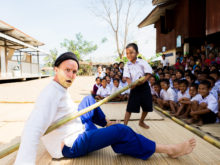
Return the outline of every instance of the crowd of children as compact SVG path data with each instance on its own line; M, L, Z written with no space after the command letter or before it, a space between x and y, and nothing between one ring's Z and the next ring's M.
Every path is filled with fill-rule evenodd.
M209 65L199 66L194 67L190 65L186 68L187 67L181 67L178 69L172 67L154 68L154 73L150 78L149 82L151 89L151 93L153 97L153 102L160 107L164 109L170 110L171 115L185 120L188 124L195 123L200 126L207 123L212 123L219 122L220 116L219 104L220 102L220 75L219 68L220 70L220 65L216 64Z
M123 78L124 63L122 62L118 63L115 63L112 65L108 67L107 67L105 72L102 71L102 67L100 65L98 68L98 72L96 75L96 83L93 88L92 94L94 95L97 100L100 100L114 93L124 87L128 85L127 84L126 78ZM128 100L128 95L129 97L130 90L127 90L117 97L112 100L113 101L123 101Z

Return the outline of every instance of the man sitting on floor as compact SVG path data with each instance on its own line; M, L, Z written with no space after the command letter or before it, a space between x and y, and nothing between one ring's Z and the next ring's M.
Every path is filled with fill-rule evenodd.
M77 58L73 53L67 52L58 57L55 63L55 75L54 79L41 93L36 102L35 107L25 125L21 139L21 143L15 163L17 165L26 164L30 165L35 164L37 148L40 138L41 138L47 150L53 158L60 158L64 157L69 158L74 158L82 156L110 145L116 153L119 153L128 155L145 160L155 153L165 153L174 158L191 153L195 147L196 143L195 139L191 139L179 144L167 145L156 144L155 142L148 139L141 135L134 132L130 127L120 124L113 124L105 119L105 116L99 107L90 112L69 122L44 136L44 133L53 122L68 114L77 112L77 108L74 104L67 90L71 85L76 77L76 75L79 65ZM95 99L90 97L85 98L79 106L78 111L95 103ZM94 124L96 124L106 128L97 129Z

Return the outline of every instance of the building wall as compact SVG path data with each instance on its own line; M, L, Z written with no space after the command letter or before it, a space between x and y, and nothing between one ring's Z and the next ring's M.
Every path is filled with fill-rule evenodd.
M182 44L184 39L184 38L188 38L189 34L189 0L180 0L178 4L175 8L174 10L174 14L173 21L174 27L172 31L166 34L162 34L161 31L161 25L160 20L155 24L156 32L156 52L162 52L162 47L165 46L166 48L166 50L168 50L176 48L176 37L179 35L181 35L182 39Z
M205 38L205 26L206 22L205 18L206 14L205 8L206 10L206 0L190 0L189 3L189 28L188 26L189 32L189 37L192 38Z
M162 47L164 46L166 47L166 51L176 49L177 36L180 35L181 37L181 48L179 49L183 50L183 46L185 42L190 44L190 49L194 47L198 47L200 45L204 43L205 35L205 30L206 20L204 19L206 14L205 15L206 4L206 0L179 0L177 5L173 10L173 27L172 31L171 31L166 34L162 34L161 31L161 23L160 19L159 21L155 23L156 31L156 37L157 41L156 46L156 52L162 52Z
M220 32L220 0L206 0L206 35L212 34L218 32Z

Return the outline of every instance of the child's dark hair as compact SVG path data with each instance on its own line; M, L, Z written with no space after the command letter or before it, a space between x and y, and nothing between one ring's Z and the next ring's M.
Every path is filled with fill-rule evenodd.
M211 84L208 80L204 80L202 81L201 81L199 85L205 85L209 90L211 86Z
M99 78L101 81L100 77L96 77L95 81L97 81Z
M119 79L115 78L114 77L113 82L115 81L119 82Z
M167 84L168 86L170 83L168 79L162 79L160 82L160 83L163 82Z
M162 76L166 75L162 72L163 73L159 73L159 75L164 75Z
M191 74L190 74L185 77L189 76L192 81L194 82L196 79L195 75Z
M106 78L102 78L101 81L101 82L105 80L106 80Z
M150 78L154 78L156 82L156 77L152 75Z
M188 81L184 79L183 80L179 80L178 83L179 84L185 84L188 88Z
M129 43L126 47L126 49L130 47L131 47L138 53L139 53L137 44L133 43Z
M104 78L106 79L108 76L110 79L110 76L106 75Z
M180 80L176 79L172 82L175 83L173 82L178 83L179 81Z
M182 75L181 78L184 76L184 72L181 70L177 70L176 73L178 72Z
M213 77L209 76L208 78L207 76L207 80L211 80L214 85L215 83L215 79Z
M197 91L198 89L198 84L193 83L188 87L194 87Z
M190 71L189 69L185 71L185 75L189 75L192 74L191 69Z
M106 70L110 70L111 72L111 67L107 67Z
M160 81L156 82L152 85L154 86L158 86L161 87L160 85Z
M219 77L220 76L220 72L218 70L214 70L209 73L211 74L215 74Z

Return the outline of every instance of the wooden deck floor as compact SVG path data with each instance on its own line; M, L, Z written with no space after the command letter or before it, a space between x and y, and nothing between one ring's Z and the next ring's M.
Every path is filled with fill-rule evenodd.
M164 154L155 154L149 159L145 161L134 158L124 155L118 155L114 153L110 147L91 153L88 155L80 158L74 159L69 159L53 160L44 148L42 144L40 144L37 157L37 164L42 165L46 165L48 164L55 165L59 164L64 165L82 165L86 164L103 165L117 164L129 165L133 164L138 165L150 164L151 165L155 164L184 165L211 165L215 165L220 164L220 150L184 128L171 120L156 112L151 112L146 121L151 128L147 130L142 128L138 126L138 121L130 121L129 126L137 132L161 144L178 143L190 138L194 136L197 141L197 146L193 152L189 155L176 159L172 159ZM122 104L118 105L114 103L115 104L106 104L102 106L103 111L107 114L108 118L113 119L123 119L126 104ZM10 165L13 164L16 154L16 152L0 160L0 164ZM11 141L11 144L19 140L18 136ZM137 115L132 116L132 119L138 119L139 114L135 114ZM0 144L1 148L5 145L9 144Z

